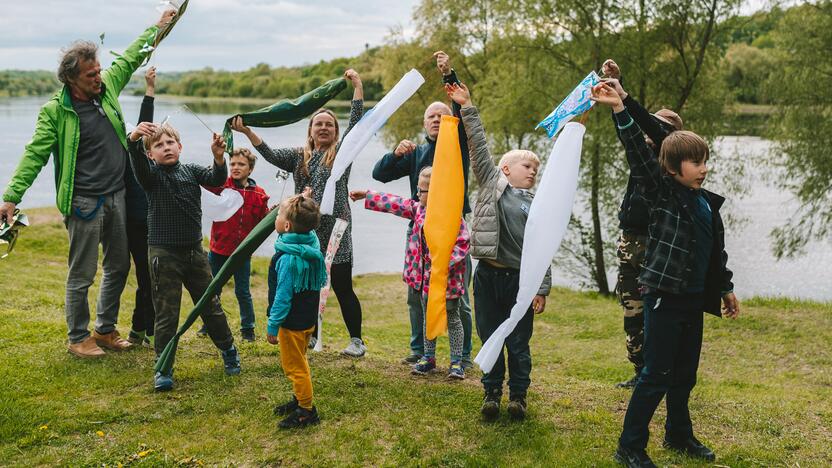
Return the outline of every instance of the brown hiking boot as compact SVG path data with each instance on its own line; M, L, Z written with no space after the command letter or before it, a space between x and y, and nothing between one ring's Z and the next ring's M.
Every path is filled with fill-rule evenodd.
M95 340L91 335L88 338L81 342L73 344L69 344L68 349L69 352L74 355L81 358L95 358L105 356L105 352L97 345Z
M121 351L133 348L133 344L122 338L117 330L113 330L112 332L105 334L101 334L94 330L93 336L97 344L102 347L115 351Z

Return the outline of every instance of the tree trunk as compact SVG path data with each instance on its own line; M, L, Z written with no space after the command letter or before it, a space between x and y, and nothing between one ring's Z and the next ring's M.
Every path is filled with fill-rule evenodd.
M607 280L604 256L604 246L602 234L599 205L600 165L600 144L596 141L593 147L591 169L591 200L590 198L593 229L593 237L594 265L595 269L594 274L599 293L606 296L610 294L609 286Z

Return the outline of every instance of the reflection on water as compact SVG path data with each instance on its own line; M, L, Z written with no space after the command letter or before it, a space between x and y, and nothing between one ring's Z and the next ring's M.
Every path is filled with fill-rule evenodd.
M753 137L726 137L717 142L719 153L727 156L742 151L747 164L743 183L750 187L749 193L742 199L729 200L724 209L727 213L745 220L725 235L730 267L733 271L737 294L741 297L756 295L796 297L832 301L829 267L832 263L832 248L828 241L809 245L809 255L795 259L776 261L771 253L768 235L772 228L783 222L796 205L792 197L772 186L771 182L760 176L768 170L761 161L770 144L764 140ZM404 238L407 221L390 215L364 210L361 204L353 204L354 273L400 271L403 258ZM46 98L0 98L0 126L3 130L4 143L0 148L0 187L5 187L33 131L38 110ZM160 121L170 115L170 123L181 132L183 147L182 161L209 165L212 159L210 149L211 135L196 118L181 109L181 101L157 100L155 120ZM371 179L371 169L376 160L389 150L375 137L354 164L349 185L351 189L373 188L399 194L408 194L409 188L405 179L384 185ZM230 115L259 108L261 104L239 104L204 101L200 104L187 103L214 131L221 131L224 122ZM25 197L21 207L54 206L55 196L52 164L51 159ZM302 121L289 126L271 129L256 129L271 146L300 146L305 139L306 122ZM269 163L259 160L252 177L276 200L283 191L287 196L295 191L290 179L285 185L274 178L275 170ZM141 97L126 96L121 99L125 115L134 122L138 115ZM257 250L257 255L270 255L273 250L273 237ZM236 135L237 145L247 144L244 136ZM205 225L202 231L208 235L211 226ZM720 192L720 187L708 185L713 191ZM574 287L577 283L566 280L566 285ZM25 248L25 240L17 248Z

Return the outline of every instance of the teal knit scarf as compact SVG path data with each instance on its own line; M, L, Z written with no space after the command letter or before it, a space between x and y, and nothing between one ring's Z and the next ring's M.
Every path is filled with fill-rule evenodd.
M306 290L319 290L326 284L326 272L324 259L320 249L320 243L314 231L306 233L282 233L275 242L275 252L281 252L288 257L289 267L293 277L293 292L297 293Z

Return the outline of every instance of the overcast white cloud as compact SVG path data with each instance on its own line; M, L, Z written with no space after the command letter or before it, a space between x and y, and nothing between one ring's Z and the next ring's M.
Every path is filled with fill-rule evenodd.
M418 0L354 0L350 2L331 2L316 0L191 0L186 14L155 55L155 63L161 70L170 71L195 69L207 66L235 70L246 69L262 61L273 66L305 64L360 53L366 45L380 45L392 27L403 26L406 32L411 30L411 12ZM34 2L12 0L4 3L3 14L0 18L0 69L55 69L60 47L76 39L98 40L100 33L106 33L101 61L108 62L109 50L121 52L146 26L158 20L157 0L38 0Z

